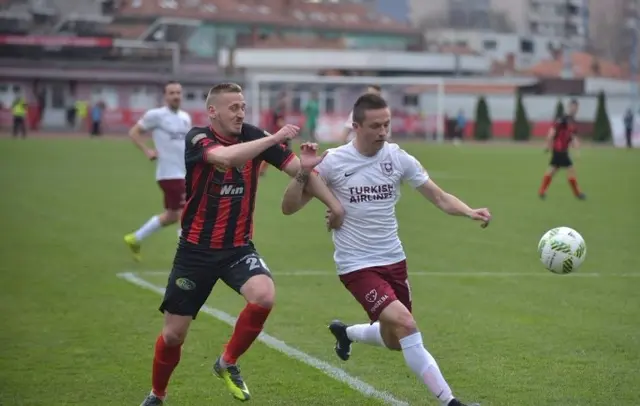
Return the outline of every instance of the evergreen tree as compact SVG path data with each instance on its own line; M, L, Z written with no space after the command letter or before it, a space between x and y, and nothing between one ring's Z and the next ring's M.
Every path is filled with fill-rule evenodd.
M597 108L594 126L593 136L593 140L599 142L607 142L611 140L612 136L612 132L609 118L608 113L606 107L606 99L605 95L603 91L601 91L598 96Z
M487 103L485 97L481 96L478 100L476 108L476 113L474 127L474 139L483 141L488 140L492 138L492 124Z
M556 120L564 116L565 115L564 106L564 105L561 99L559 99L557 103L555 115L555 118Z
M525 108L523 102L521 94L518 94L516 103L516 107L515 118L513 128L513 139L517 141L526 141L530 139L531 135L531 126L528 120Z

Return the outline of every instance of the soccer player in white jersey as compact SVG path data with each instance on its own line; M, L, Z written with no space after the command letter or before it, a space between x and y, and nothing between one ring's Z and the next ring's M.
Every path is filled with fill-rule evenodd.
M406 182L445 213L480 221L485 228L492 216L487 208L473 209L454 196L445 192L436 185L419 162L397 145L386 142L391 115L385 100L376 94L365 94L355 102L353 124L356 136L350 143L328 151L321 157L316 156L315 144L304 144L301 154L301 170L288 186L283 199L282 208L284 214L292 214L301 209L311 198L302 191L313 169L319 173L344 207L346 213L342 227L333 231L335 250L334 256L340 280L367 312L371 322L347 326L339 321L332 322L329 327L336 340L335 351L342 360L350 358L352 342L357 342L402 351L407 365L443 406L464 406L453 394L434 358L426 349L412 313L411 291L408 281L406 258L398 233L395 205L399 199L401 183Z
M353 138L354 134L353 127L353 111L351 111L347 119L344 124L343 129L338 139L344 144L348 142ZM373 94L381 96L382 92L381 87L377 85L372 84L367 86L364 94ZM391 131L390 128L387 137L388 139L391 135Z
M156 179L164 197L164 212L153 216L135 232L125 235L124 240L129 247L136 260L140 261L140 254L141 242L150 235L162 228L176 223L180 220L181 212L185 202L185 163L184 159L185 137L192 126L190 114L180 109L182 98L182 86L176 82L168 82L164 88L165 106L148 110L137 123L129 131L130 138L149 160L156 161ZM141 135L146 132L151 132L155 149L149 147Z

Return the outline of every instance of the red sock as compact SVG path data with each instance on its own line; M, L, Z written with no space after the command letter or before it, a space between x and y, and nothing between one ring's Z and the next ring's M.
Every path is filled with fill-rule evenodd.
M541 195L545 194L552 180L552 176L547 174L545 174L543 178L543 180L539 190L539 195Z
M224 353L222 357L225 363L232 365L236 363L238 358L245 353L259 335L263 328L265 322L271 310L270 308L265 308L256 304L248 303L239 315L231 338L227 344Z
M157 396L163 397L166 396L166 391L169 381L171 375L180 360L182 345L174 346L167 346L161 334L156 341L155 349L155 353L153 361L152 384L153 393Z
M577 180L575 177L570 177L568 180L572 189L573 192L576 197L581 195L581 192L578 185Z

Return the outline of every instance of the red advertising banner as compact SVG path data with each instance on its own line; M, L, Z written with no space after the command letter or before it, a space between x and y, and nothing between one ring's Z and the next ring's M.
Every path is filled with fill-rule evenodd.
M403 114L397 113L392 120L392 129L394 138L423 138L428 134L435 132L437 116L423 116L415 114ZM109 109L103 113L101 130L106 134L119 134L126 135L129 128L134 125L144 113L144 110L132 109ZM319 117L316 130L317 139L322 142L329 142L336 141L345 124L347 114L324 114ZM493 136L497 138L511 138L513 129L513 122L505 120L494 120L492 124ZM28 120L29 126L32 130L40 128L47 129L47 123L40 123L37 108L32 105L29 109ZM548 121L531 122L533 137L545 137L552 122ZM208 120L207 113L202 110L188 110L192 117L193 126L208 126ZM0 122L3 132L10 131L12 123L12 118L10 109L0 109ZM266 110L261 115L260 126L270 131L274 131L271 112ZM285 120L289 123L304 127L306 118L300 114L289 114ZM80 131L89 132L90 124L88 118L79 129L69 129L70 134ZM473 121L468 121L465 131L465 138L473 138ZM59 123L54 129L60 129L65 123Z
M0 35L0 45L28 46L51 47L77 47L100 48L107 48L113 46L113 39L108 37L82 37L60 36L30 36Z

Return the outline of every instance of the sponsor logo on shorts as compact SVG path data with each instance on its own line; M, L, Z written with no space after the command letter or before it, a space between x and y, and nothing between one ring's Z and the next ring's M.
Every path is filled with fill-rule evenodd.
M196 283L186 278L179 278L175 281L176 287L177 285L180 289L188 291L193 290L196 288Z
M390 297L386 294L384 294L378 299L370 309L371 314L372 313L375 313L389 298Z
M370 303L374 303L376 301L377 297L377 291L374 289L373 289L365 295L365 300Z

